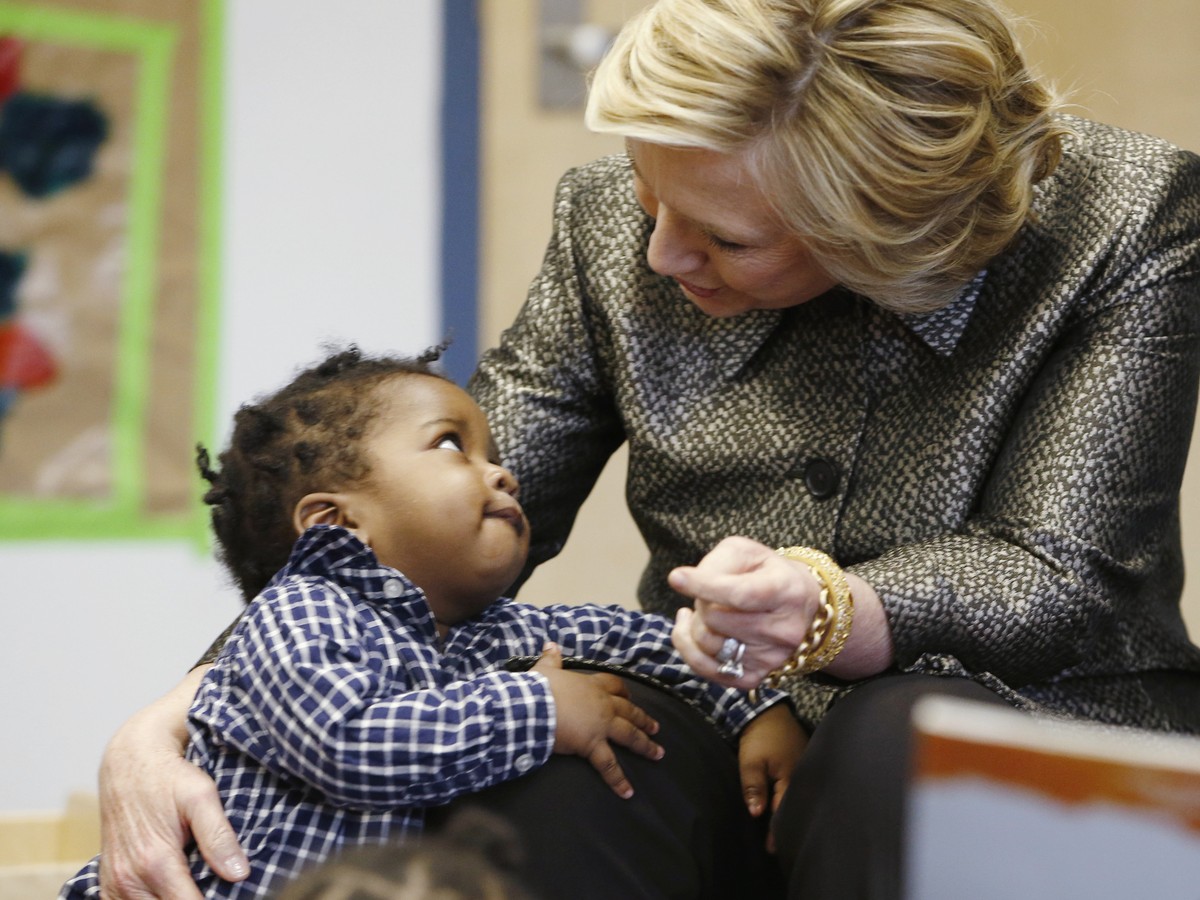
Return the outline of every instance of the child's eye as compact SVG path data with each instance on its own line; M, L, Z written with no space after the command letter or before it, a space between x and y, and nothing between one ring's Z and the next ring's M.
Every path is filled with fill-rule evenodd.
M462 452L463 448L461 438L455 434L447 434L439 439L435 445L435 449L450 449Z

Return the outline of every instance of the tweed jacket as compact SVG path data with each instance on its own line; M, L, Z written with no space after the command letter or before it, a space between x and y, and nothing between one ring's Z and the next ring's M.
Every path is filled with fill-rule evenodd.
M1073 131L1056 172L1037 186L1034 213L1013 242L946 307L930 314L898 316L840 288L799 306L717 319L696 310L673 282L648 268L645 251L652 222L635 201L627 159L614 156L566 173L556 193L553 236L527 302L498 347L486 353L470 388L487 412L506 462L518 475L534 535L533 564L557 553L607 457L625 440L630 448L627 502L651 553L638 593L643 607L667 614L687 602L665 583L672 566L694 563L725 535L743 535L772 546L802 544L823 549L876 588L890 620L899 670L974 676L1020 705L1112 723L1200 733L1200 651L1189 640L1178 609L1183 576L1178 499L1195 410L1200 362L1200 158L1156 139L1070 118ZM794 686L798 708L814 722L846 686L817 676Z

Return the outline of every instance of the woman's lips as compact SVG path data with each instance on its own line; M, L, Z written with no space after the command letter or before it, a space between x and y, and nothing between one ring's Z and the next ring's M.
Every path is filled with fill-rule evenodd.
M718 293L719 289L713 288L714 289L703 288L693 284L680 278L676 277L677 283L690 294L702 299L709 299L713 297Z

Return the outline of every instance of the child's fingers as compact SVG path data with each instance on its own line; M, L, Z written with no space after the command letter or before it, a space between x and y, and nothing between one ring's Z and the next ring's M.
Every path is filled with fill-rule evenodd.
M622 698L629 698L629 692L624 680L620 677L611 673L593 673L588 676L592 679L591 684L601 687L605 691L615 697Z
M771 808L773 813L778 811L778 809L790 784L790 772L786 776L774 779L772 786L772 801Z
M635 727L649 735L657 734L660 727L658 722L633 701L625 697L619 697L613 699L613 708L616 715L625 719Z
M650 736L653 732L646 727L638 725L629 717L618 715L610 721L608 729L608 739L648 759L655 760L661 759L665 752L662 746L653 741ZM657 722L642 714L657 730ZM631 709L641 712L637 707L630 704Z
M634 790L607 741L600 741L595 746L587 758L589 762L617 795L623 799L628 799L633 796Z
M765 811L770 793L766 768L760 759L749 760L742 758L739 762L743 799L751 815L757 817Z
M555 643L549 641L544 644L542 654L532 668L534 670L563 669L563 658L561 648Z

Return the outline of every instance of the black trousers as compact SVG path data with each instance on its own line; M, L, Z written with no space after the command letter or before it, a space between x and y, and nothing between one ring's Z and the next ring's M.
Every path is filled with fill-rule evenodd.
M766 851L766 821L751 819L742 800L736 753L705 718L674 695L626 678L632 698L662 725L656 739L665 749L663 760L649 761L617 747L617 755L636 792L628 801L617 797L588 762L578 757L554 755L542 768L516 779L463 798L431 815L431 828L462 806L479 806L508 820L520 834L527 861L522 880L542 900L726 900L730 898L782 898L779 870Z
M920 697L938 693L1006 705L996 694L969 680L919 675L891 675L863 684L836 703L815 731L773 823L778 859L766 855L764 822L750 818L742 801L736 754L702 717L679 699L634 681L627 681L634 700L660 721L665 758L655 763L616 749L636 792L629 801L618 798L584 759L556 755L539 771L461 799L430 816L431 827L463 805L477 805L507 819L520 833L527 859L525 881L542 900L664 900L773 900L784 897L808 900L898 900L902 897L905 799L911 759L910 711Z
M967 679L907 674L886 676L864 684L838 701L817 727L772 825L788 888L787 897L814 900L899 900L903 895L904 828L906 795L912 759L911 712L918 698L933 694L954 696L1007 706L1007 702L988 689Z

